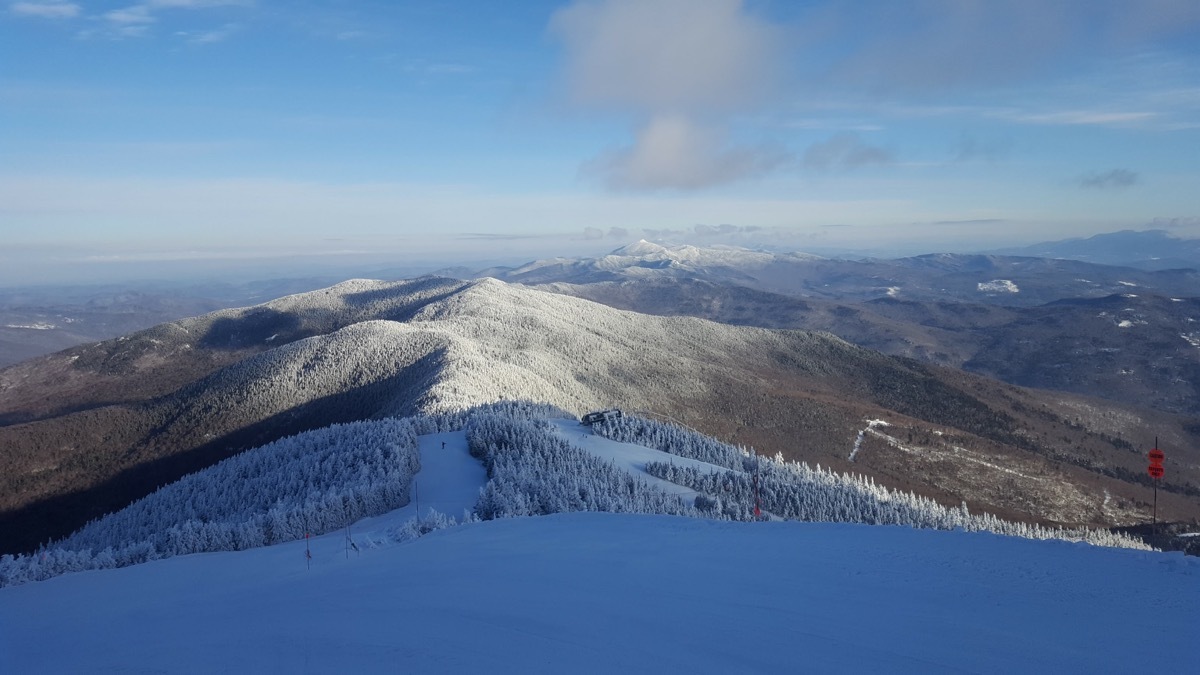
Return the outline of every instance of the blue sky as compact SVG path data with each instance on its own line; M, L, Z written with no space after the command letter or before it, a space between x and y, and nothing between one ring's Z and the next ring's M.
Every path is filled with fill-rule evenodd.
M1200 237L1200 4L1193 0L917 1L600 0L584 2L279 2L271 0L158 0L115 2L29 0L0 7L0 283L45 281L70 269L85 276L142 264L275 258L406 263L513 259L600 252L640 238L818 250L849 248L891 251L972 250L1125 229L1164 228L1184 237Z

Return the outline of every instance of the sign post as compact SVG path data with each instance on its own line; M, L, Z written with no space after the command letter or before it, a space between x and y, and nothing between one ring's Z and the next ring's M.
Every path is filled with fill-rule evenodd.
M1149 464L1148 469L1148 473L1153 480L1154 489L1153 525L1157 525L1157 487L1159 480L1164 476L1165 472L1162 462L1165 458L1165 454L1158 448L1157 437L1156 437L1154 446L1148 453Z

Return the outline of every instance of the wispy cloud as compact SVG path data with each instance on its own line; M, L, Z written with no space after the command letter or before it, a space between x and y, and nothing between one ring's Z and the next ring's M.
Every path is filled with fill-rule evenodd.
M978 138L973 136L961 135L955 144L952 151L954 162L967 162L976 161L995 162L1003 159L1007 156L1013 145L1012 140L1007 138L995 139Z
M1119 0L1009 0L1002 2L951 0L925 0L921 2L861 3L845 0L815 11L810 21L842 42L834 62L824 64L833 77L842 82L883 91L930 91L1015 82L1031 75L1067 69L1078 63L1119 53L1140 42L1168 37L1183 37L1200 25L1200 4L1187 0L1144 0L1134 3Z
M626 228L613 226L606 233L604 229L597 227L587 227L583 229L582 239L591 241L604 239L606 238L614 240L627 240L630 235L630 231Z
M430 62L423 60L416 60L405 63L403 67L404 72L433 75L450 75L474 73L477 69L473 66L459 63L443 62Z
M1096 126L1120 128L1162 128L1170 122L1162 111L1136 110L1116 110L1109 108L1056 108L1051 101L1038 108L1028 107L975 105L916 105L900 103L892 104L879 104L875 106L877 113L886 117L906 119L972 118L1028 125L1051 126ZM846 102L845 109L855 110L854 102ZM1097 92L1096 97L1112 94ZM1150 98L1149 92L1142 95Z
M1013 121L1032 124L1057 125L1113 126L1124 126L1139 125L1153 121L1158 115L1153 112L1138 111L1133 112L1083 110L1066 110L1059 111L1036 113L1013 111L998 116L1006 117Z
M828 140L812 144L804 153L803 163L806 168L823 171L836 169L845 170L874 165L888 165L894 162L893 153L884 148L866 144L858 134L850 132L838 133Z
M455 237L460 240L487 241L509 241L535 239L543 238L549 235L506 234L508 233L464 233Z
M148 12L140 10L137 6L110 11L102 15L107 24L106 30L100 32L114 38L129 38L140 37L148 33L150 26L155 20ZM94 31L84 31L81 35L90 36Z
M848 120L843 118L796 118L780 122L779 126L786 129L832 131L876 132L885 129L881 124L873 122Z
M107 25L106 34L112 37L125 38L139 37L147 34L151 26L157 23L162 12L168 10L194 10L223 7L244 7L253 4L251 0L147 0L142 2L115 9L105 12L102 16ZM178 35L187 37L189 41L195 44L204 44L222 41L238 29L235 24L227 24L221 28L213 30L196 32L190 31L178 31ZM91 32L85 31L85 35Z
M1078 181L1079 186L1086 189L1107 190L1115 190L1124 189L1136 185L1140 180L1138 173L1128 169L1120 168L1098 173L1090 173L1080 177Z
M933 222L932 225L941 226L964 226L991 225L1002 224L1008 222L1006 219L992 218L986 218L982 219L950 220L942 220Z
M155 21L155 18L151 16L148 6L141 5L139 6L132 6L107 12L103 15L104 19L117 28L142 27Z
M756 233L764 229L758 226L740 226L724 223L725 224L715 225L697 224L693 226L693 233L699 237L718 237L745 234Z
M1168 229L1172 230L1185 229L1200 230L1200 216L1194 216L1190 217L1156 217L1150 222L1146 226L1155 229Z
M1147 0L1135 4L1119 0L1006 0L1000 3L977 0L897 0L880 5L846 0L810 3L793 28L797 35L788 61L799 65L793 104L799 118L864 120L894 129L896 120L944 118L1034 126L1064 126L1159 131L1200 129L1200 73L1191 44L1200 27L1200 4L1192 0ZM797 128L819 128L810 122Z
M769 97L783 43L775 26L747 12L740 0L693 2L689 0L602 0L598 2L578 1L553 15L549 32L564 45L566 53L565 82L568 99L582 109L633 114L639 123L631 145L608 152L584 165L584 175L599 177L609 188L623 190L694 190L758 175L778 166L785 159L779 149L730 144L728 130L732 115L752 109Z
M140 4L156 9L196 9L229 6L249 6L254 4L253 0L148 0Z
M211 44L224 41L242 29L239 24L229 23L217 29L207 31L193 32L182 31L176 34L184 38L191 44L200 45Z
M64 2L14 2L9 5L10 13L19 16L49 19L70 19L80 15L81 9L79 4Z

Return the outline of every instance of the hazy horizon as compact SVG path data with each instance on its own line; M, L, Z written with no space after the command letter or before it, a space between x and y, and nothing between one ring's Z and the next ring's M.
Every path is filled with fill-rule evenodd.
M1200 177L1193 152L1200 142L1200 5L1187 1L929 2L607 0L517 3L281 3L270 0L148 0L114 3L38 0L0 4L0 235L0 285L278 270L420 267L598 254L637 239L815 252L969 252L1132 229L1165 229L1179 237L1200 237L1200 215L1193 194Z

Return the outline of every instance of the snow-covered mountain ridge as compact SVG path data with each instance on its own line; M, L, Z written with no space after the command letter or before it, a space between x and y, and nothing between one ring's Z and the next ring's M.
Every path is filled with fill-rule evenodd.
M420 367L427 387L418 397L406 387L390 400L378 400L373 414L445 412L500 400L537 400L577 411L618 403L636 409L673 396L704 395L703 381L746 376L739 366L749 360L787 353L795 357L811 352L815 358L800 365L817 373L827 368L820 356L857 350L833 336L725 326L695 319L654 317L618 310L573 298L485 279L465 285L457 292L419 304L407 298L405 285L360 281L347 282L320 294L327 326L350 324L324 334L283 345L237 363L186 389L187 398L231 410L269 403L262 415L278 413L305 401L373 383L397 379L413 382L412 369ZM345 302L344 298L365 294L401 298L395 301L377 300L373 311ZM312 305L308 294L265 305L272 309ZM404 308L406 321L356 318L392 315L396 306ZM342 314L330 310L340 298L345 309Z
M65 354L48 373L71 385L66 396L106 395L101 387L76 384L153 380L159 371L187 381L159 396L106 406L103 398L76 399L68 413L0 427L0 440L9 450L7 508L28 521L0 519L0 540L33 531L77 508L76 526L177 478L242 450L308 429L369 418L455 411L490 402L524 400L551 404L574 413L613 405L667 415L714 434L792 458L868 473L892 487L914 488L952 504L967 500L982 509L1064 524L1130 522L1143 510L1126 484L1085 467L1057 466L1040 437L1065 437L1076 443L1119 443L1058 414L1060 401L861 349L828 334L731 326L691 318L650 316L490 279L469 282L429 278L398 282L354 281L240 310L228 310L171 324ZM52 377L3 380L12 401L57 390ZM853 460L846 459L866 419L892 422L895 443L868 437ZM1165 489L1159 507L1185 512L1197 506ZM68 532L59 530L19 544L27 547Z

